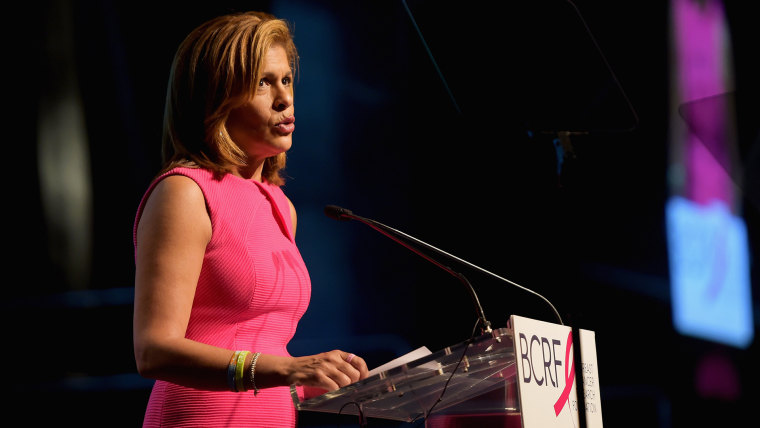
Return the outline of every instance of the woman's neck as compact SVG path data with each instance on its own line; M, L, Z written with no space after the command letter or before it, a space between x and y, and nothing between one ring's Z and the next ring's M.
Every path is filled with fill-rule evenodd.
M244 166L238 167L233 170L233 174L238 176L247 180L253 180L257 181L262 182L262 175L264 163L264 159L260 161L252 162Z

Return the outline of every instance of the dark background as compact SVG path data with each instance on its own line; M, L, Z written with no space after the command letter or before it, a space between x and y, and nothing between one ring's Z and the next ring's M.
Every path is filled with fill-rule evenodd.
M7 100L10 155L6 211L9 239L2 321L6 329L5 370L13 401L9 413L22 412L32 425L61 421L78 426L140 426L152 382L137 376L132 352L133 220L140 198L160 166L161 120L168 73L174 50L189 31L209 18L232 11L263 9L291 21L302 64L296 87L298 125L289 157L285 190L299 211L298 242L314 282L312 302L289 349L297 355L339 348L361 353L372 367L422 345L434 350L466 340L476 319L467 293L458 280L358 222L338 223L322 215L324 205L335 204L387 224L548 297L567 324L596 331L604 423L610 427L665 427L731 425L749 418L756 387L757 341L742 350L677 334L672 325L664 219L669 122L674 118L669 98L668 2L574 2L608 63L608 69L577 15L565 2L495 7L496 3L409 1L417 28L401 1L187 2L45 1L16 6L7 19L24 25L6 31ZM65 87L79 96L87 147L91 207L87 241L92 252L85 279L73 280L61 260L60 233L43 207L38 138L44 101L64 92ZM749 2L729 1L725 10L732 36L740 152L744 153L758 140L755 50L758 34ZM540 299L473 269L458 266L476 287L487 318L501 328L512 314L556 323L553 311ZM749 230L752 263L756 263L757 189L744 187L743 213ZM574 156L558 165L556 130L582 131L570 138ZM711 362L713 375L733 386L727 389L701 387L702 369ZM303 414L302 426L334 426L338 418ZM752 293L756 329L758 288L753 269ZM535 55L539 49L559 48L555 55Z

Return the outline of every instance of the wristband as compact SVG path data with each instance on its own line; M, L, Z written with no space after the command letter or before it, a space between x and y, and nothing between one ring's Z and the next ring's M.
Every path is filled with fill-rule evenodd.
M237 360L239 355L241 351L235 351L230 360L227 370L227 378L228 388L233 392L237 392L236 384L235 379Z
M236 392L244 392L247 390L243 381L245 369L245 361L247 357L250 353L249 351L241 351L237 358L237 362L235 372L235 380Z

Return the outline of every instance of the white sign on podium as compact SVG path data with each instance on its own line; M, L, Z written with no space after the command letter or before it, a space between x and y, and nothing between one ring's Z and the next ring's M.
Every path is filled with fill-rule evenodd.
M584 398L586 421L586 428L603 428L601 402L596 350L595 341L595 332L587 330L580 329L578 330L580 341L580 356L582 371Z
M513 332L518 389L523 428L577 428L579 424L577 386L572 327L554 324L513 315L510 319ZM601 409L594 337L594 332L580 329L579 334L582 368L587 428L602 428Z

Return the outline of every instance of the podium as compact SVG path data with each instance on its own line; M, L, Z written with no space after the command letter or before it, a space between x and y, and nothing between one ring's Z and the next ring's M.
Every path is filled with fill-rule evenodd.
M426 428L469 426L491 427L521 427L519 402L517 394L517 371L512 329L501 328L393 368L375 374L367 378L337 390L302 401L293 387L292 396L297 410L329 413L410 422L424 418Z

